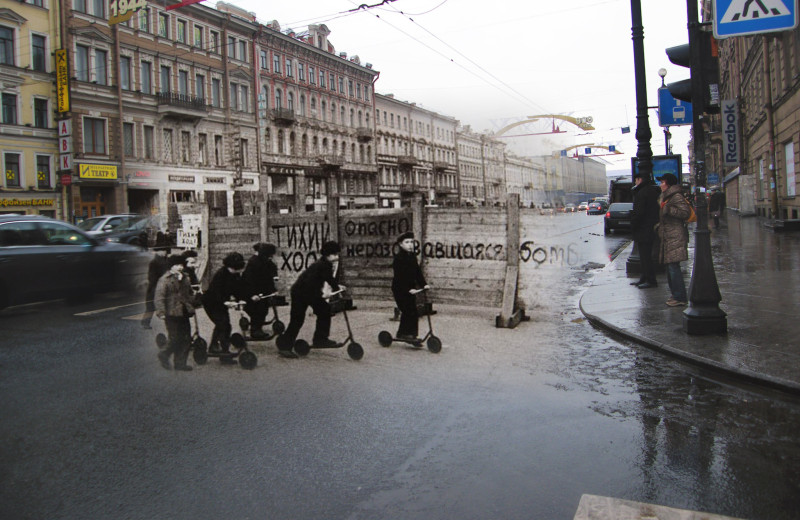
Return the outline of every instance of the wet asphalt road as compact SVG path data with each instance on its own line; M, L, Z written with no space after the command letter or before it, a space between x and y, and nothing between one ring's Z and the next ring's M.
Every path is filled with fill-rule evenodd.
M578 214L542 219L533 241L547 249L566 247L570 254L522 266L523 292L533 319L514 332L492 330L493 310L452 308L434 317L446 345L439 356L397 346L382 350L373 339L382 328L391 328L388 305L361 302L351 317L366 353L362 362L350 361L342 350L315 351L305 360L278 359L271 343L257 350L260 365L252 372L211 362L189 374L168 372L158 367L152 337L127 318L141 310L140 304L82 317L77 312L125 303L104 300L71 308L59 303L12 309L0 313L0 418L0 517L14 519L132 518L211 519L487 519L572 519L582 492L756 519L792 519L800 512L800 401L723 382L644 348L611 338L584 321L576 304L597 269L626 244L627 235L604 237L600 218ZM334 318L334 335L343 331L340 318Z

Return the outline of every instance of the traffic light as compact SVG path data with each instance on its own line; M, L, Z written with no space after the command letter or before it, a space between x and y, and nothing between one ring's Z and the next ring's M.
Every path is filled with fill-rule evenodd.
M702 99L693 102L694 110L698 113L708 113L715 114L720 112L718 47L716 41L709 32L695 31L693 40L696 40L696 51L699 55L700 68L699 73L699 78L693 78L668 84L667 87L673 98L692 103L692 80L701 81ZM691 44L685 44L665 49L670 62L678 65L691 68L691 61L693 49Z

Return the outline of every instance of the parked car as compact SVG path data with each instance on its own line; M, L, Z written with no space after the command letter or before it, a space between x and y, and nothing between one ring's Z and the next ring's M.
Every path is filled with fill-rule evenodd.
M564 212L567 212L572 213L576 212L576 205L571 203L567 203L564 208Z
M606 213L607 209L607 205L604 202L601 201L597 202L590 202L587 207L587 215L602 215Z
M580 203L577 208L578 211L586 211L588 208L588 201L584 201L586 202L580 202Z
M119 243L126 244L144 249L148 248L151 232L154 228L157 229L157 225L152 217L139 216L130 220L124 224L109 232L98 235L99 238L108 242Z
M132 246L106 242L89 235L75 226L48 217L31 215L0 215L0 309L12 305L62 298L83 299L97 293L131 288L146 276L148 258Z
M608 234L615 230L630 230L631 226L631 221L633 209L633 202L620 202L618 203L612 203L609 207L607 213L605 214L604 233Z
M106 215L88 218L77 224L77 227L83 230L90 235L96 235L112 231L120 226L141 217L139 215L133 214L114 214L112 215Z

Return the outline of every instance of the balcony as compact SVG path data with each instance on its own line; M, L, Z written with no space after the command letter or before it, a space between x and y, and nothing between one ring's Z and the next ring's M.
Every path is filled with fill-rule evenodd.
M414 166L418 164L417 158L412 155L397 155L397 161L400 166Z
M439 186L435 187L435 189L436 195L456 195L457 193L457 189L453 187Z
M405 183L399 185L399 190L401 194L403 193L410 194L422 192L422 188L418 185L411 183Z
M317 161L321 166L326 167L340 167L344 165L345 161L344 156L336 154L325 154L317 156Z
M359 142L368 142L372 140L374 136L372 128L367 127L358 127L356 130L356 137Z
M272 110L272 117L276 124L285 125L293 125L296 121L296 116L294 110L286 108L277 108Z
M436 171L442 171L446 170L449 166L447 162L439 161L433 161L433 170Z
M167 117L171 117L182 120L197 121L208 116L209 108L206 102L205 98L172 92L161 92L157 94L158 113L163 116Z

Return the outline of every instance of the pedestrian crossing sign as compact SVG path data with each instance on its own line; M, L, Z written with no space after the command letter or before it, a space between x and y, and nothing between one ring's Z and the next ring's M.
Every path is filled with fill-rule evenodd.
M796 0L714 0L714 36L719 39L761 33L790 30L796 28L798 24Z

